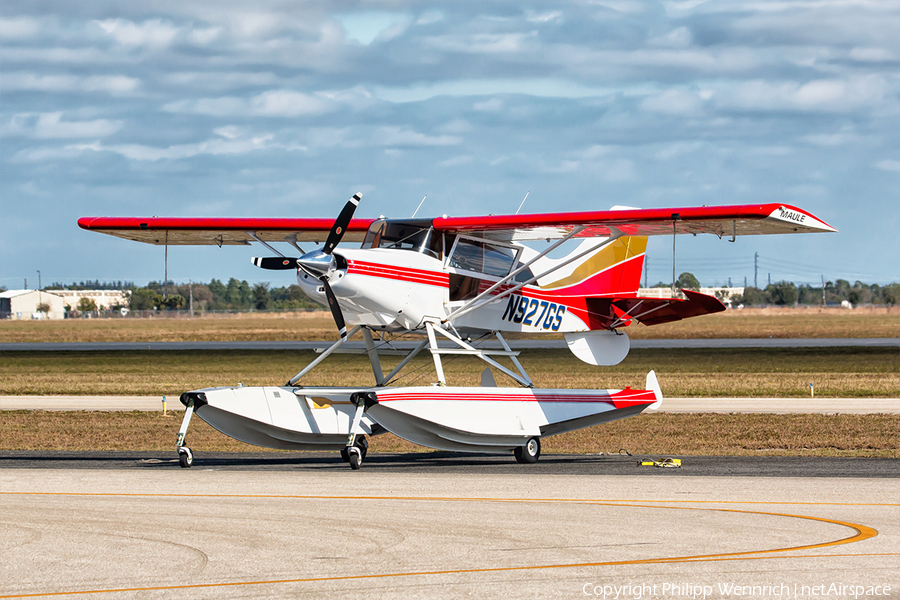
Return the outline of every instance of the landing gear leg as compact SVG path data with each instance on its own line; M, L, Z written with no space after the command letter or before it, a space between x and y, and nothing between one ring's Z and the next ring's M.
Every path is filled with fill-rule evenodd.
M540 455L541 447L539 438L534 437L529 439L525 445L520 447L515 448L514 453L517 462L524 464L536 463Z
M194 410L194 403L193 399L188 399L186 406L185 414L176 441L176 449L178 453L180 466L184 468L192 467L193 457L191 449L184 445L185 436Z
M366 408L365 398L364 394L356 392L350 395L350 400L356 407L353 419L350 426L347 444L342 453L342 457L346 455L348 461L352 470L359 470L368 447L368 443L363 435L361 438L366 444L357 443L357 436L356 431L361 420L362 415Z

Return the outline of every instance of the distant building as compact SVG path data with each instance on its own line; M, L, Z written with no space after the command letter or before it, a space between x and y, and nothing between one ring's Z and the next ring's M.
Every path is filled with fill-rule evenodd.
M698 291L701 293L717 297L725 304L730 306L734 296L743 296L745 287L701 287ZM638 292L638 297L655 298L672 298L672 291L671 287L656 287L654 288L641 288Z
M65 300L55 292L21 289L23 290L11 290L0 293L0 318L17 320L28 319L65 319ZM51 309L46 313L39 312L38 308L41 303L46 304Z
M71 309L77 309L78 302L83 298L88 298L94 301L98 310L105 310L115 306L120 306L127 307L129 304L131 291L126 290L53 290L53 293L59 295Z

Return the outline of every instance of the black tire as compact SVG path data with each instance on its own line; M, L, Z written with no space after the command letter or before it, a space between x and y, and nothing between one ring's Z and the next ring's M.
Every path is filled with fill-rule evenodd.
M536 463L540 455L541 449L540 440L537 438L531 438L524 446L515 448L514 453L517 462L524 464L531 464Z
M179 455L179 461L181 468L191 468L193 460L192 455L182 451Z
M343 461L348 463L350 462L350 458L347 447L343 447L340 451L340 455Z
M360 449L361 453L361 458L365 460L369 445L368 439L363 435L358 435L354 445Z
M361 453L351 452L349 455L349 462L352 470L359 470L361 467L362 458L361 460Z

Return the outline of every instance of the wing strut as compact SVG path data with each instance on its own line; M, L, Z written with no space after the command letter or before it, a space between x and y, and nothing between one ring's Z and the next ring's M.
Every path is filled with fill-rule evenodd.
M477 307L474 304L496 289L503 285L528 268L539 259L545 256L565 242L571 239L586 228L585 226L577 226L570 233L550 246L526 263L517 268L471 300L446 317L442 322L446 323L459 316L464 312L468 312L472 309ZM513 289L520 289L527 284L523 284Z
M246 231L245 233L274 253L278 255L283 258L287 258L286 256L268 243L262 239L255 233L251 231Z
M168 290L167 260L168 254L168 230L166 230L165 235L165 243L164 266L164 300L167 300Z
M680 213L672 213L673 237L673 266L672 289L672 298L678 297L676 295L676 252L676 224L680 219Z
M346 342L351 337L363 327L358 325L348 331L345 338L343 336L321 354L306 367L294 376L287 382L286 386L293 386L305 375Z

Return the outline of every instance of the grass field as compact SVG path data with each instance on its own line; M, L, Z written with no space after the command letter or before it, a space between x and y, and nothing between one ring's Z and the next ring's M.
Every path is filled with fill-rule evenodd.
M322 340L335 338L334 324L329 313L311 313L249 313L233 315L213 315L200 318L94 319L69 319L57 321L0 321L0 343L42 342L261 341ZM864 308L852 310L813 308L779 309L775 308L734 310L673 323L649 327L637 324L624 329L633 339L736 338L841 338L900 337L900 308Z
M726 352L716 349L634 349L619 366L599 368L580 362L566 350L544 350L524 351L519 358L537 387L586 388L643 388L647 371L656 369L664 395L674 397L808 397L810 383L814 383L816 394L823 397L900 397L900 355L896 348L840 348L731 349ZM29 352L4 352L0 364L0 395L178 395L186 390L241 383L250 386L283 384L316 356L310 351L234 351ZM366 386L374 384L367 358L361 355L334 355L303 379L303 385L325 385ZM444 360L449 385L480 385L481 362L458 357ZM435 379L432 358L423 355L412 362L396 385L427 385ZM384 357L385 373L400 357ZM498 385L515 385L497 373Z
M635 454L681 455L812 456L900 457L900 415L797 415L647 414L541 440L544 453L614 453L623 448ZM174 443L181 420L179 416L163 417L159 412L81 412L5 411L0 414L0 450L86 451L141 450L174 452ZM195 453L219 451L252 451L260 448L241 443L214 430L199 419L192 419L187 442ZM430 450L404 441L389 433L371 439L370 452L422 452Z

